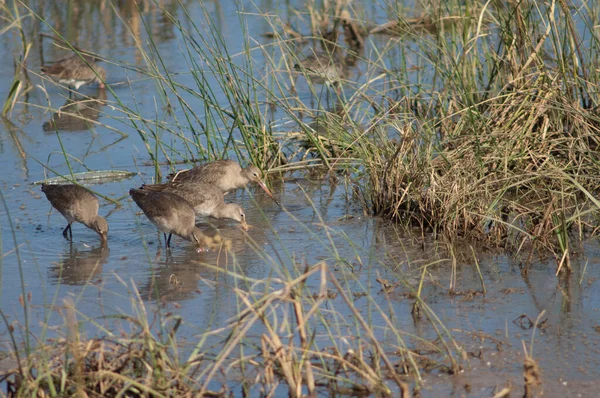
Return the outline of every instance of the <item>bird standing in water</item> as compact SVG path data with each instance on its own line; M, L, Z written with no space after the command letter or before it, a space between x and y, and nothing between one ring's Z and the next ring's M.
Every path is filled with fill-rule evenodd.
M191 169L179 171L178 173L171 174L167 177L173 182L186 182L203 183L215 185L223 193L240 188L244 188L250 182L255 182L263 189L270 198L277 202L270 190L266 186L261 177L261 172L258 167L251 165L243 169L238 163L232 160L218 160L213 162L208 163L197 166Z
M100 66L96 64L96 58L87 54L79 53L51 64L42 66L41 69L42 74L46 75L55 81L77 90L83 85L97 82L100 88L104 88L104 83L106 80L106 71Z
M179 196L186 200L194 209L195 213L202 216L208 216L221 219L231 219L240 223L243 230L248 230L245 213L243 209L240 205L233 203L225 203L222 192L217 186L210 184L191 180L186 182L174 181L162 184L143 185L141 189L154 192L168 192Z
M294 65L295 70L303 74L314 83L323 84L334 87L338 92L342 82L346 76L346 70L343 60L333 54L311 54Z
M167 192L155 192L147 190L137 189L132 189L128 192L135 202L142 210L147 217L164 235L166 247L169 248L172 234L179 236L197 245L201 245L206 243L207 237L195 225L195 212L191 205L184 199L177 195Z
M80 222L100 235L102 242L106 242L108 231L108 223L104 218L98 215L99 205L97 197L90 191L78 185L69 184L63 185L58 185L42 184L41 188L50 202L52 206L62 214L68 222L68 224L63 231L63 237L72 239L72 231L71 224L74 222ZM68 231L69 237L66 236Z

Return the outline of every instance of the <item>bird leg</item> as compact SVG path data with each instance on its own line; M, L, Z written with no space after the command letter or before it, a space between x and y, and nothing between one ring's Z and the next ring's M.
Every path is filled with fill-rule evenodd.
M64 237L71 240L72 242L72 234L71 223L68 223L68 224L65 228L62 233ZM69 233L70 238L68 237L67 236L67 230Z
M167 243L167 247L170 248L170 243L172 235L171 232L168 237Z

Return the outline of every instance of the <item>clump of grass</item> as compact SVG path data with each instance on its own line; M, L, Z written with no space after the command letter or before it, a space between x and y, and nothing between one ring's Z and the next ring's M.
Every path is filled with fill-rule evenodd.
M582 230L590 220L583 213L597 209L582 188L596 193L600 186L594 177L598 172L598 114L590 104L596 101L592 81L586 80L587 59L594 59L595 49L589 54L581 54L582 43L572 28L571 16L562 8L565 24L557 25L553 6L523 16L517 6L496 10L492 15L504 23L497 34L502 44L494 55L477 48L476 41L486 42L477 29L447 35L462 43L462 49L452 48L439 32L436 41L439 53L424 52L441 77L444 91L426 99L416 95L398 104L405 111L400 130L403 134L395 141L378 139L365 146L365 161L374 213L421 226L423 230L443 233L449 237L465 236L491 244L519 250L529 243L532 248L555 251L558 260L569 254L566 238L571 230ZM460 54L460 63L443 63L443 58ZM543 60L539 55L543 52L556 62ZM592 32L592 43L597 43L597 36ZM561 34L568 39L559 44ZM424 118L416 110L426 110ZM391 117L381 121L390 124ZM548 28L539 32L539 26Z
M434 132L408 126L400 143L387 142L373 151L374 155L367 161L373 192L374 212L396 219L408 219L428 230L444 231L451 235L460 235L486 239L497 244L519 245L519 240L506 241L511 225L522 232L521 236L544 237L543 244L548 245L556 225L551 222L551 216L557 212L564 213L567 219L581 211L581 190L564 178L559 171L570 173L593 192L600 188L593 176L597 171L598 158L596 154L597 138L592 112L575 105L543 82L532 81L528 90L507 93L470 122L446 123L444 136L436 146L425 144L434 137Z
M8 396L43 396L60 394L73 395L81 394L107 396L117 396L121 394L133 394L133 396L179 396L190 392L191 384L177 379L185 373L178 362L171 361L169 350L169 337L173 338L180 324L175 320L166 339L162 340L152 334L148 327L147 319L140 318L136 319L131 318L125 319L136 332L119 338L111 334L104 338L85 339L79 334L77 322L77 313L72 300L65 300L63 311L66 331L65 337L47 341L37 352L35 361L30 359L26 367L21 367L5 373L3 378L7 382ZM193 360L189 365L196 365Z

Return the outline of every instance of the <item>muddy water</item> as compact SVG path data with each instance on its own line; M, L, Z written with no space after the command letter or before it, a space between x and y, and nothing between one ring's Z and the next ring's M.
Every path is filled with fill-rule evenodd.
M66 98L64 91L33 75L35 86L26 102L18 105L9 120L0 125L0 186L4 202L0 212L2 253L0 305L5 315L18 326L25 323L19 295L30 295L30 324L35 333L42 330L42 324L62 325L60 313L53 308L72 296L83 320L87 317L116 332L124 325L102 317L116 313L133 314L136 310L135 298L138 291L150 314L159 309L180 315L186 323L181 333L191 340L199 333L220 327L239 311L233 288L243 283L225 271L233 271L251 278L285 277L285 270L325 261L340 279L349 279L348 288L356 294L355 303L377 327L385 324L375 307L380 306L411 347L447 366L444 355L431 353L421 339L432 341L438 336L423 311L421 318L412 318L412 296L427 265L423 299L454 339L453 352L460 346L465 358L457 358L464 370L450 377L442 366L423 373L423 396L490 396L511 383L518 392L522 390L523 341L530 350L533 331L525 315L532 321L543 311L544 328L536 330L532 351L543 372L545 396L595 396L600 370L598 251L597 241L589 241L578 248L571 277L557 280L554 260L536 261L524 277L522 265L505 254L474 248L487 293L483 296L473 252L468 244L449 249L445 244L410 234L376 218L365 216L345 187L348 182L343 175L324 179L305 172L290 174L272 186L284 208L280 208L254 187L228 195L226 200L243 204L252 228L247 235L230 222L203 221L202 228L216 228L232 242L232 250L200 253L178 238L170 255L163 250L160 235L128 198L127 191L154 177L147 151L130 123L118 121L122 114L116 107L99 104L75 104ZM118 64L106 64L109 84L124 105L152 118L166 116L154 83L131 70L133 66L145 66L131 35L117 18L99 18L108 12L96 7L79 10L77 29L64 27L66 10L41 7L49 21L83 48L91 48ZM97 192L122 203L120 208L103 199L100 213L111 223L108 247L100 247L95 233L78 224L73 227L74 242L70 243L61 236L65 220L54 211L33 182L45 178L42 164L58 172L117 169L137 172L133 179L90 186ZM180 49L177 30L151 6L143 11L168 70L178 74L181 83L193 85ZM201 19L207 11L223 29L230 53L241 51L239 18L233 5L216 2L203 7L191 2L187 11ZM39 70L40 58L57 59L66 54L45 41L37 40L27 64L33 72ZM140 26L139 13L129 2L116 11L134 26L133 35L144 41L149 37ZM0 98L5 98L11 85L12 57L0 57ZM76 111L99 123L93 126L54 113L62 105L77 107ZM13 54L18 45L17 36L6 34L0 37L3 52ZM329 302L344 318L352 319L339 296ZM111 100L113 96L91 87L83 89L86 95ZM398 343L383 331L377 336L391 348ZM300 98L313 98L301 81L298 85ZM349 345L357 344L351 327L344 335ZM28 20L27 27L48 31L47 27ZM59 135L47 125L51 118L60 127ZM381 280L397 287L384 292ZM90 326L89 334L102 334ZM175 4L171 12L182 14ZM65 159L62 148L71 156Z

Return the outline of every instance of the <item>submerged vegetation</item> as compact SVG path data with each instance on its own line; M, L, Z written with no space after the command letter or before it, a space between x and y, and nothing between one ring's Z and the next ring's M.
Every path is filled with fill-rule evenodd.
M262 9L247 10L238 4L245 51L233 55L207 9L203 23L194 20L184 7L153 5L175 28L194 85L184 85L168 67L142 15L131 32L146 67L116 64L156 83L162 101L160 114L153 117L127 107L108 83L110 97L70 100L62 107L47 106L54 114L43 130L60 134L60 122L71 116L87 129L102 124L105 118L138 134L154 166L156 181L164 175L161 164L175 165L231 157L257 165L275 179L292 170L319 167L336 176L349 177L351 193L366 211L450 240L461 238L531 256L537 252L555 254L558 271L570 271L570 241L596 234L600 166L597 61L599 55L597 4L560 1L425 2L426 15L397 4L377 3L387 12L387 21L372 21L359 3L306 0L292 6L287 18ZM76 310L71 302L64 302L65 334L44 349L29 353L3 376L9 396L230 396L232 376L240 380L242 395L272 396L281 383L294 398L326 390L336 395L410 396L409 386L418 393L423 372L459 373L462 360L472 354L457 343L420 296L426 265L419 286L405 285L406 294L414 303L412 317L426 319L436 332L431 341L421 341L398 330L385 309L374 308L381 326L375 327L354 307L353 300L368 291L351 291L324 262L257 282L232 271L240 314L217 329L205 332L183 352L176 335L183 319L158 315L154 326L137 291L132 302L137 317L123 316L122 334L86 318L106 335L101 338L80 337ZM0 10L19 28L23 49L15 63L15 84L2 109L7 117L26 92L19 76L37 73L24 67L32 38L26 39L18 13L2 3ZM529 389L539 384L539 370L530 355L526 364ZM350 325L329 302L335 298L354 319ZM258 33L250 28L258 18L271 31ZM11 329L14 353L22 352ZM104 104L120 112L118 117L103 110ZM51 22L40 16L38 21L54 31ZM206 344L219 335L218 348ZM341 265L353 262L331 255ZM346 340L350 328L357 341ZM117 9L104 9L116 19Z

